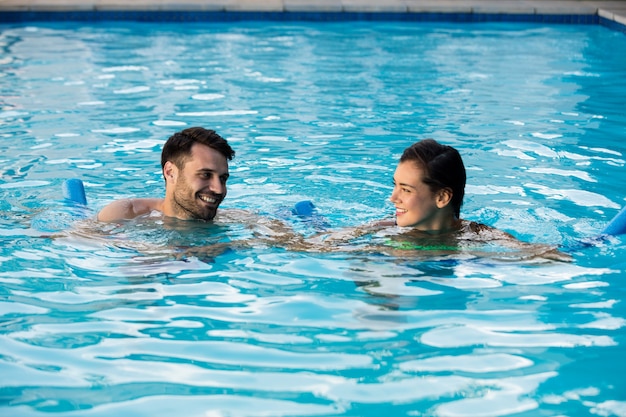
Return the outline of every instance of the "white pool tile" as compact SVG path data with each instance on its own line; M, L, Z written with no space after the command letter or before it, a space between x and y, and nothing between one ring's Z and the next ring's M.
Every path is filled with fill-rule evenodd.
M341 2L336 0L283 0L284 10L290 12L303 12L307 11L316 12L341 12L343 9Z
M284 12L284 5L282 0L266 0L262 1L254 0L229 0L226 2L225 9L227 11L250 11L273 12Z
M470 2L454 0L440 0L442 1L434 0L427 1L421 0L406 0L407 7L409 12L423 13L427 12L440 13L472 13L472 5Z
M374 0L342 0L343 10L347 12L383 12L404 13L408 11L406 2L402 0L387 0L383 2Z

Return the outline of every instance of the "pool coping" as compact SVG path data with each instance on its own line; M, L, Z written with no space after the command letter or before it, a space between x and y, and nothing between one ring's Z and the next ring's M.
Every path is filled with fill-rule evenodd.
M291 20L322 21L367 20L450 21L472 22L481 21L513 21L555 23L601 24L626 33L626 0L406 0L179 0L0 0L0 22L15 22L67 20L92 21L103 20L178 21Z

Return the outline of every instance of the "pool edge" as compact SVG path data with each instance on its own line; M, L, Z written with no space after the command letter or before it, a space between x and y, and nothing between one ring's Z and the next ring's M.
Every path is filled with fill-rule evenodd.
M118 0L97 0L80 2L73 0L0 0L0 23L20 23L50 21L106 21L185 22L197 21L208 22L227 22L251 20L266 21L305 21L326 22L361 21L468 22L516 22L558 24L598 24L626 34L626 1L522 1L506 0L502 1L484 0L467 1L461 0L388 0L382 5L372 0L267 0L262 3L254 0L187 0L183 2L173 2L169 0L138 0L124 3Z

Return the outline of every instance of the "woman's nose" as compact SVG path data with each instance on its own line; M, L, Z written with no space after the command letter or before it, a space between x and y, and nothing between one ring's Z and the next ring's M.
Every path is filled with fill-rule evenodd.
M395 203L397 200L397 193L395 187L391 194L389 198L391 202Z

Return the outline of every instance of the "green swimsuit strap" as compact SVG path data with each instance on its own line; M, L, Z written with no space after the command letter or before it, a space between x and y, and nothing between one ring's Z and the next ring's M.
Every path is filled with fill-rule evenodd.
M413 242L407 241L396 241L388 239L385 242L386 245L401 250L426 250L431 251L442 250L451 251L458 250L458 246L440 244L436 245L421 245Z

